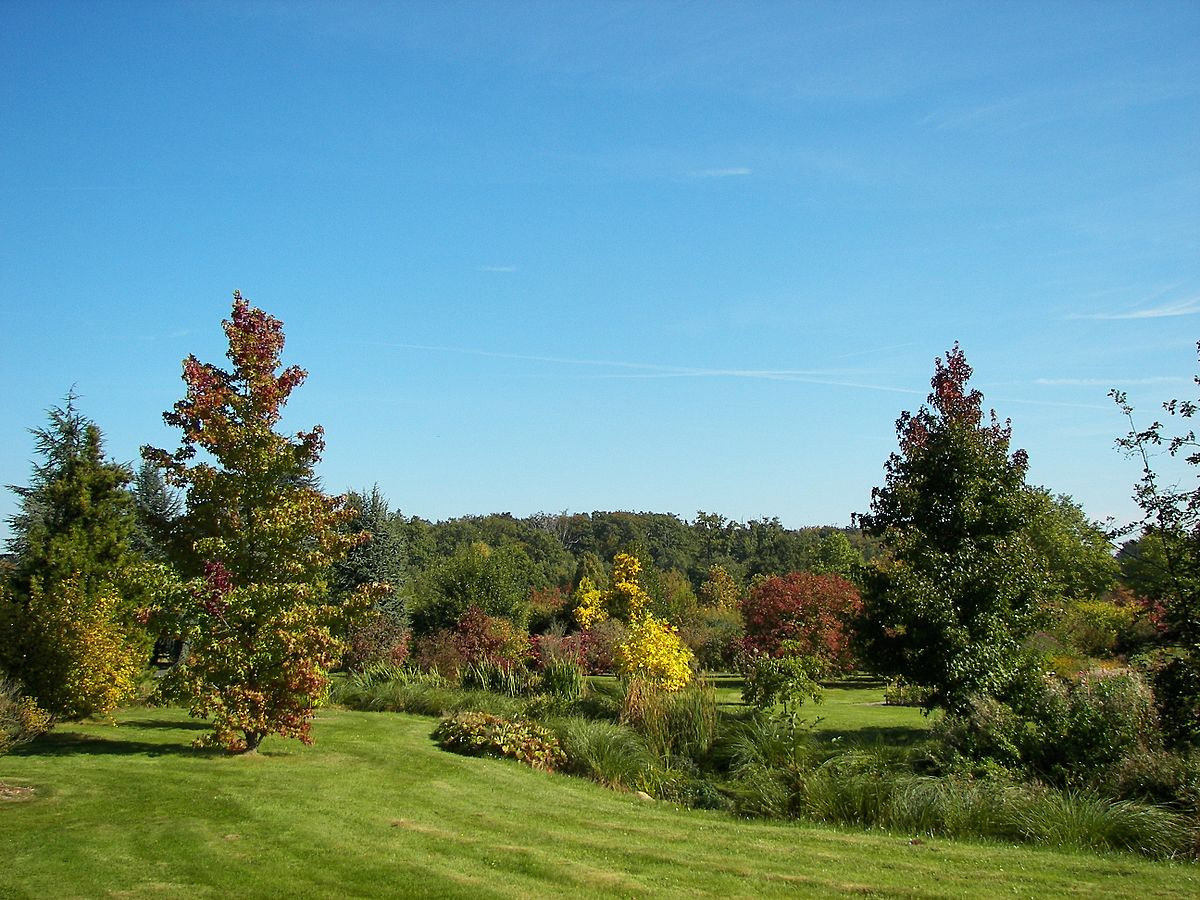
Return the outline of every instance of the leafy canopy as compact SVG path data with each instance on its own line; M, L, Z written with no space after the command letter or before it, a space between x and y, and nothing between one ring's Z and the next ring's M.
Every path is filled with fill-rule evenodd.
M193 538L191 551L181 562L189 581L164 587L161 607L185 638L189 650L178 671L179 685L195 716L212 719L214 731L207 740L234 750L254 750L268 733L308 741L312 711L327 687L327 671L339 661L343 646L338 637L381 589L370 583L336 599L329 597L329 569L362 539L339 528L349 514L341 499L327 497L315 486L314 469L325 444L321 427L289 437L275 431L290 393L305 380L305 371L294 365L280 371L284 337L281 323L235 293L231 318L223 323L232 368L228 371L189 356L182 365L186 394L163 419L183 431L180 448L173 453L150 447L142 448L145 461L162 469L171 484L187 489L182 529Z
M883 542L887 557L865 576L863 637L864 661L882 671L930 687L929 703L955 711L967 710L972 694L997 694L1012 680L1021 659L1021 643L1049 586L1044 564L1035 552L1026 526L1030 515L1030 494L1025 485L1027 457L1021 449L1010 453L1011 424L983 416L981 392L966 388L972 371L957 343L944 359L937 358L928 403L915 413L904 412L896 423L899 448L885 464L886 483L872 491L871 513L859 517L863 529Z

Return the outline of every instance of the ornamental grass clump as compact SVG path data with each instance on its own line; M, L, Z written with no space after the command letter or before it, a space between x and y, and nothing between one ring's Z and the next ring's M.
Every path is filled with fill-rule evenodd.
M574 716L554 720L551 725L566 756L565 771L588 778L610 788L628 790L645 783L656 762L655 756L648 750L643 739L630 728L612 723Z
M660 759L679 757L700 761L708 755L716 739L718 723L716 695L712 687L703 682L695 682L680 690L670 691L647 679L635 678L628 682L622 706L621 720L642 735L650 752Z

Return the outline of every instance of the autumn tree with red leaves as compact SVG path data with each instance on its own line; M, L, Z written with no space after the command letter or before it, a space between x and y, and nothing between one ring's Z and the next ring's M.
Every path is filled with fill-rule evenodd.
M779 656L785 653L806 656L817 662L824 672L841 672L853 667L853 655L851 646L852 626L862 606L858 589L843 577L830 574L820 575L807 572L794 572L784 576L775 576L759 581L739 604L746 630L743 646L752 653Z
M1027 457L1023 450L1010 451L1011 425L983 412L981 392L966 387L972 372L958 344L936 362L927 406L914 413L904 412L896 423L899 451L887 459L885 486L873 489L871 512L858 518L865 532L881 539L886 554L878 566L866 572L861 632L864 662L884 675L897 675L930 688L929 703L958 713L967 709L974 695L1000 696L1012 682L1021 662L1021 643L1031 627L1033 615L1052 588L1046 564L1032 543L1029 525L1036 513L1025 480Z
M187 395L163 419L183 431L181 447L173 453L144 446L144 460L161 468L170 483L187 490L183 525L192 554L178 562L184 580L163 583L158 611L180 631L187 649L175 675L194 716L210 719L214 730L204 741L236 751L254 751L268 733L309 741L312 710L328 686L327 671L338 662L343 646L336 636L381 590L372 584L336 601L329 594L330 567L363 538L338 531L350 514L341 499L328 497L315 486L314 470L325 445L320 425L291 437L275 432L290 393L305 380L306 371L294 365L279 371L284 339L282 324L235 293L231 318L224 322L231 371L187 357L182 368Z

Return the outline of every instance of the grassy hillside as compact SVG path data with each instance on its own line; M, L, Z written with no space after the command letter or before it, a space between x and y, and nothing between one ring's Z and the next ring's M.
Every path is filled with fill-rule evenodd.
M329 711L319 715L314 748L270 738L258 756L228 757L188 749L198 726L178 710L138 709L122 712L115 725L68 725L0 762L0 783L34 789L0 801L0 897L319 897L415 895L480 897L701 895L714 896L826 895L845 892L902 896L1200 896L1200 871L1195 864L1164 864L1124 855L1104 857L1020 848L736 820L723 814L684 810L611 792L584 781L538 773L511 762L458 757L438 750L429 738L433 720L413 716Z

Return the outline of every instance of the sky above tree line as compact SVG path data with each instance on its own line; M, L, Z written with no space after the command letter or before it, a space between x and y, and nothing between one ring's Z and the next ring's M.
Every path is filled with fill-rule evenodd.
M283 423L291 431L322 423L329 439L320 474L329 491L380 486L394 508L430 519L503 511L626 509L780 518L785 525L848 524L881 482L898 415L923 403L936 358L959 340L988 406L1013 422L1013 445L1029 451L1029 481L1074 497L1094 519L1132 520L1138 467L1113 445L1128 426L1106 392L1124 388L1148 425L1168 397L1194 397L1200 300L1200 4L1180 3L305 3L114 3L0 3L0 373L0 481L28 484L35 428L73 386L115 458L136 463L140 444L178 445L160 415L182 396L182 357L222 363L233 289L285 322L285 360L310 370ZM0 516L16 511L6 491Z

